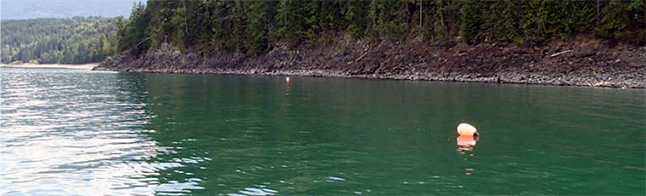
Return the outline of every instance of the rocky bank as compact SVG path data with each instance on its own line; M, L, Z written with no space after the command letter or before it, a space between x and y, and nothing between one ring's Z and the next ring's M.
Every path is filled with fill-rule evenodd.
M168 43L137 57L131 56L126 52L105 59L95 70L108 70L126 72L153 72L203 74L286 75L320 77L340 77L437 81L478 82L606 87L623 88L646 88L646 47L626 44L619 44L587 37L580 37L567 41L554 41L542 47L525 47L503 46L492 44L482 44L474 46L460 45L450 47L434 46L421 42L411 41L407 42L385 41L372 45L361 40L347 39L334 43L317 45L316 47L304 47L297 50L289 50L285 47L277 47L264 55L252 55L224 52L215 52L204 55L192 53L182 53Z

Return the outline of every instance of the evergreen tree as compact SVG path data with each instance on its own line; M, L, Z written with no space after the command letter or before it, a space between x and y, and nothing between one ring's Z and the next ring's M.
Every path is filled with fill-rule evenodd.
M269 33L272 22L273 22L274 14L272 11L277 2L273 1L249 1L248 6L249 11L245 13L247 13L248 23L248 27L246 32L246 36L248 40L246 44L249 53L256 54L266 52L269 46Z
M281 0L278 7L277 15L276 19L278 23L278 27L275 36L279 39L285 40L290 48L295 48L303 40L305 33L303 28L305 24L304 18L305 14L304 13L305 9L303 7L306 2L297 0Z
M367 9L370 1L364 0L358 0L356 1L346 1L343 11L344 15L344 18L348 25L347 30L351 33L356 36L363 36L366 30L368 22L367 18Z
M406 1L394 0L390 1L386 0L384 1L372 1L370 5L369 17L372 21L372 25L370 31L372 31L373 36L380 38L394 37L399 38L404 35L406 28L406 24L403 16L406 8Z
M465 5L461 11L461 17L460 34L467 44L474 44L479 42L479 37L481 34L483 19L482 11L483 3L478 0L469 0L465 2Z
M539 44L546 40L547 36L544 32L546 28L547 18L548 13L545 7L545 1L541 0L530 0L526 5L526 10L523 16L523 21L522 26L524 39L524 43L530 45L534 45Z
M626 14L624 4L619 0L611 0L608 5L608 6L603 9L602 13L602 17L598 26L595 28L594 33L599 36L606 38L611 38L620 37L624 35L625 31L628 26L627 22L629 18Z
M496 42L501 43L509 43L513 41L517 35L516 32L517 32L514 26L514 15L513 17L514 5L511 0L501 0L493 3L489 20L491 24L491 30L493 38Z

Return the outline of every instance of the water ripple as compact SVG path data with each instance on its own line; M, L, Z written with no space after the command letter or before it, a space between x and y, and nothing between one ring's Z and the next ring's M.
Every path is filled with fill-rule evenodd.
M204 160L198 157L184 158L171 162L157 162L154 158L161 154L172 153L172 150L161 147L146 134L155 132L148 128L150 119L154 117L141 100L146 98L147 91L138 89L131 91L124 90L138 85L136 80L129 80L115 73L93 74L86 72L65 72L3 69L0 99L0 144L1 166L0 173L3 182L0 188L0 195L151 195L162 192L175 193L185 193L189 190L202 188L197 178L188 179L184 182L173 181L160 183L157 177L160 171L181 167Z

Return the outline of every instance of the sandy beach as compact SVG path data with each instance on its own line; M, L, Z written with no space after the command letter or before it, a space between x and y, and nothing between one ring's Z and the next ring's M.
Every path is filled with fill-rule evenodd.
M16 68L35 69L72 69L87 70L91 70L99 64L97 63L91 63L89 64L81 64L77 65L67 64L0 64L0 68Z

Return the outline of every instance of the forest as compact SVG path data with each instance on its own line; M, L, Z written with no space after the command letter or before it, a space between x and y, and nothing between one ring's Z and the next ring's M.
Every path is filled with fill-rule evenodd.
M122 18L78 17L62 19L49 18L41 19L7 20L2 20L2 36L1 57L2 63L12 63L14 62L47 64L52 63L79 64L97 62L117 51L117 40L116 33L118 20L124 20Z
M495 0L490 1L468 0L358 0L354 1L336 0L312 1L308 0L225 0L150 0L134 4L130 16L126 18L77 17L64 19L2 20L2 63L21 62L44 63L65 63L78 64L96 62L118 52L128 51L134 56L165 43L170 43L181 50L205 54L220 51L250 54L264 54L279 46L294 49L328 43L348 37L370 41L395 40L403 41L420 40L432 45L443 46L489 43L520 46L538 46L555 39L568 39L580 34L589 34L601 38L642 45L646 42L646 7L643 0L612 0L568 1L544 0Z
M354 1L334 0L315 1L303 0L269 0L251 1L235 0L227 1L205 0L149 0L145 3L134 4L130 18L118 22L118 51L129 51L135 56L162 43L170 43L184 51L188 50L202 54L219 51L253 54L266 53L276 47L287 47L293 49L332 42L341 37L349 36L374 42L384 40L421 40L432 45L449 46L461 43L470 44L491 43L521 46L537 46L554 39L568 39L579 34L589 34L601 38L636 44L644 44L646 40L644 0L605 0L573 1L541 0L499 0L491 1L469 0L361 0Z

